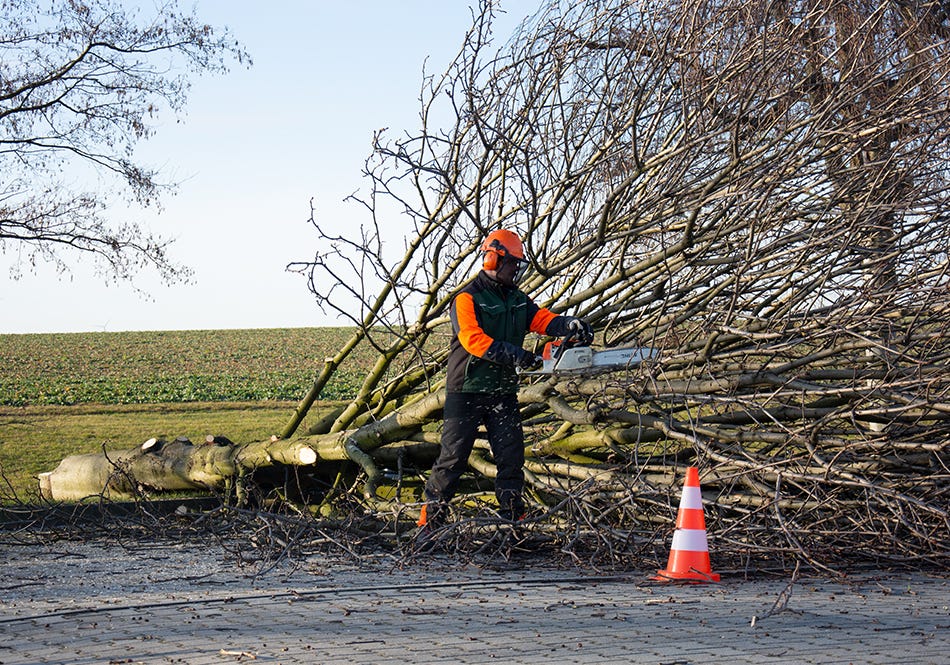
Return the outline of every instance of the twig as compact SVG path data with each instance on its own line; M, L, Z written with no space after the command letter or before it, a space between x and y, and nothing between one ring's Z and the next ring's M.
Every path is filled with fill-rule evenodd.
M794 586L798 579L800 567L800 561L798 561L790 579L784 588L779 594L772 606L767 612L760 617L753 615L750 624L750 628L755 628L760 621L779 613L788 610L788 604L791 598Z

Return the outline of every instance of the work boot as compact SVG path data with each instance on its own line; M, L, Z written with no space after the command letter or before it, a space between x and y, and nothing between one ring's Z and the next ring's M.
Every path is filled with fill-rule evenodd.
M412 549L418 552L430 551L439 545L440 536L445 535L438 532L444 531L446 507L443 503L427 502L422 506L417 524L418 529L413 536Z
M516 522L524 519L526 508L524 500L520 492L509 489L505 490L496 490L496 498L498 502L497 514L502 519L511 522Z
M497 512L498 516L505 521L514 522L518 522L524 520L526 515L526 508L523 502L517 501L518 502L513 502L508 505L500 506Z
M504 535L504 542L510 554L515 550L522 551L531 551L537 543L532 534L531 527L524 521L529 517L526 506L522 504L505 509L500 509L497 515L508 523L500 525L499 529Z

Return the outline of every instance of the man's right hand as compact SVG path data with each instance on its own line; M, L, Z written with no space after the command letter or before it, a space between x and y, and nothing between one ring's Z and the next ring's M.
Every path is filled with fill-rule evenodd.
M521 369L527 371L534 371L540 369L543 365L543 358L535 353L522 349L522 353L517 362L517 366Z

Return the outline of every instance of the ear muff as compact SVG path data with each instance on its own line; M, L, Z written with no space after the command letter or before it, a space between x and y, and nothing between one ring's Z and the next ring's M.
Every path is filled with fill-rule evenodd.
M508 251L497 239L493 239L489 245L485 250L483 265L484 270L497 270L500 265L502 257L508 255Z

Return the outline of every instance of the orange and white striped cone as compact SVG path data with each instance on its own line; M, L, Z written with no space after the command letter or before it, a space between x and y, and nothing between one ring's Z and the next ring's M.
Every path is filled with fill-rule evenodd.
M720 582L720 576L711 570L698 470L696 467L688 467L678 512L676 526L666 570L659 570L656 579L661 581L672 580L684 580L702 582Z

